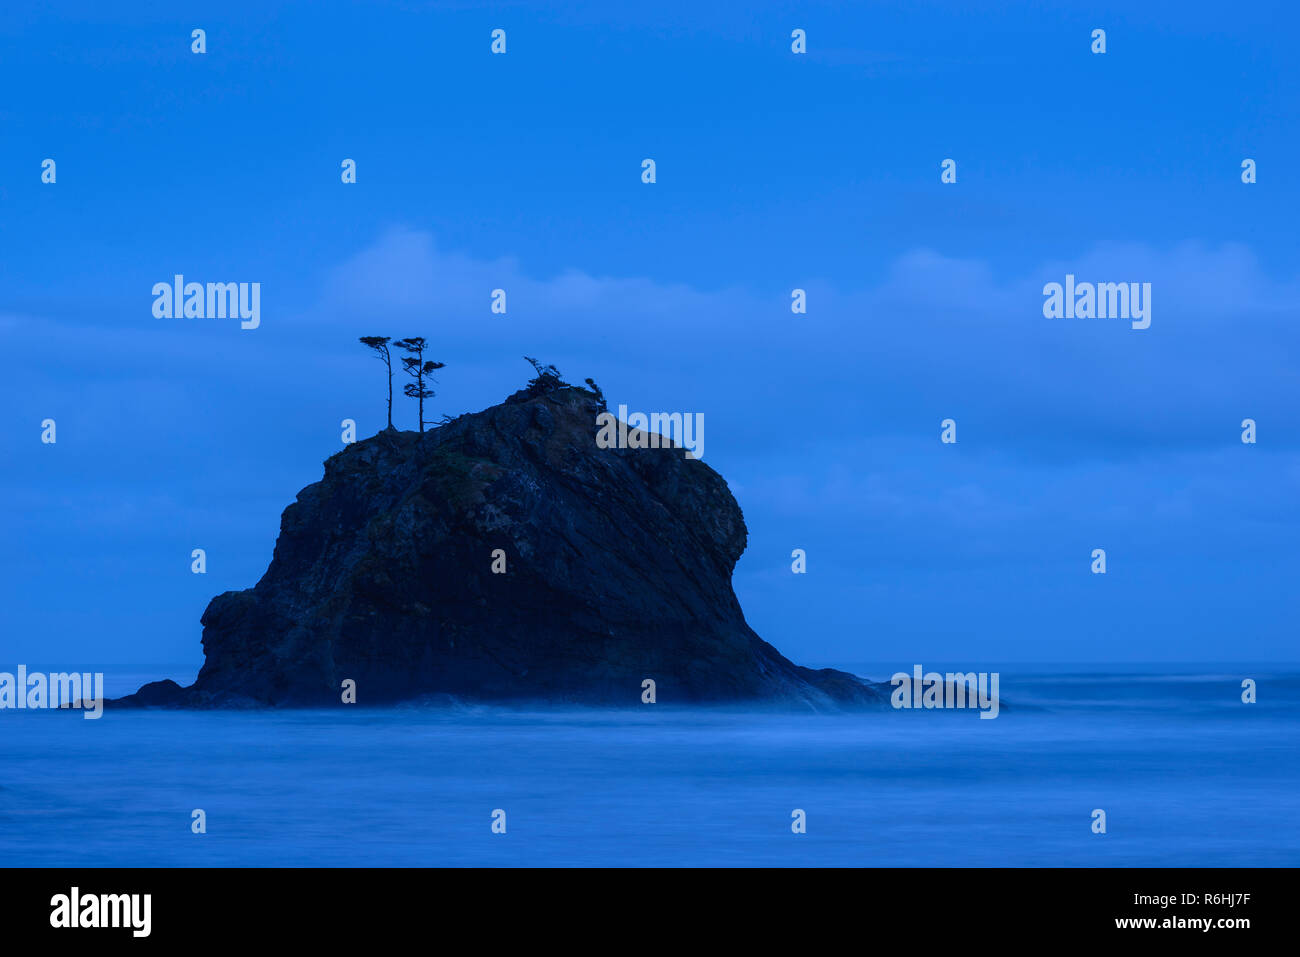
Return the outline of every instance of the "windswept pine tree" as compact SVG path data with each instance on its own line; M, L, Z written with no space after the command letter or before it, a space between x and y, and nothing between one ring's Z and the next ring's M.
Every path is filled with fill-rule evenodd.
M389 348L391 337L365 336L359 338L360 342L375 351L377 357L386 365L388 384L387 429L393 430L392 413L393 392L392 387L392 358Z
M575 388L592 396L603 410L607 408L606 399L602 391L592 378L585 379L586 389L566 381L555 364L544 364L535 358L526 356L525 360L531 364L536 375L526 383L526 393L532 396L545 394L563 388Z
M530 394L535 395L546 393L570 385L563 380L559 369L553 364L544 365L534 358L525 356L525 360L533 366L536 376L527 383L526 388Z
M436 393L426 385L426 381L436 381L431 378L432 372L445 367L445 363L423 359L423 353L427 346L427 341L422 337L410 337L398 341L394 344L409 354L402 359L404 370L416 381L405 384L404 395L418 399L418 409L419 431L423 433L426 422L423 417L424 399L434 397Z

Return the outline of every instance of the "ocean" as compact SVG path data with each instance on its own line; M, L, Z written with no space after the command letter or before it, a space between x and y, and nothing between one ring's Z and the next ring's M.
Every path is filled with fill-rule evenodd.
M646 705L625 710L515 709L475 705L249 712L108 711L97 722L72 711L0 711L0 866L1294 866L1300 863L1300 669L1154 666L1117 669L1009 666L1000 672L1005 707L995 720L980 719L976 710L806 714ZM132 673L106 671L109 695L120 695L169 672ZM912 665L850 667L876 681ZM1258 703L1241 703L1241 680L1256 680ZM195 809L205 812L206 834L191 833ZM1106 834L1093 833L1094 809L1106 814ZM492 832L495 811L504 811L505 834ZM796 811L804 811L806 833L792 831Z

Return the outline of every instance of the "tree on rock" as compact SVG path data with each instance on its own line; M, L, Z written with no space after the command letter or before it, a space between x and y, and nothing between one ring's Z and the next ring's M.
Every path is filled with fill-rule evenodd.
M534 358L525 356L525 360L531 364L537 374L533 379L529 380L526 387L529 393L535 395L547 393L570 385L563 380L560 370L553 364L544 365Z
M409 354L402 359L404 370L416 381L405 384L404 395L418 399L419 432L424 432L423 404L425 399L434 397L436 393L426 385L426 381L436 381L431 378L431 373L445 367L445 363L423 359L423 353L427 346L427 341L422 337L411 337L399 340L395 344Z
M602 391L593 378L589 377L584 380L594 396L601 409L607 409L607 404L606 399Z
M389 349L390 337L364 336L358 340L363 344L375 351L376 355L386 366L388 379L387 429L393 429L392 416L392 402L393 398L392 383L392 357Z

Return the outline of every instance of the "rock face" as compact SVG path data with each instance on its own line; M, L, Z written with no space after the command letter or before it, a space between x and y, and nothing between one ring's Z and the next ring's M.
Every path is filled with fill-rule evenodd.
M594 443L601 404L585 389L567 386L521 391L500 404L423 433L387 431L351 445L325 462L325 474L284 511L272 563L254 588L218 595L202 616L205 663L193 687L161 682L148 685L118 705L225 706L339 705L344 679L355 680L358 705L443 695L480 700L640 705L643 679L654 679L659 704L764 701L820 708L887 705L887 693L844 672L797 667L749 629L731 585L731 574L747 543L743 516L722 477L701 461L686 458L681 448L601 449Z

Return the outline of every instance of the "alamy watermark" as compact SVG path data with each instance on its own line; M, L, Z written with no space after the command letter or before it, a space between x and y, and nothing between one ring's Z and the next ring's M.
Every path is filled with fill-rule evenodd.
M954 673L922 672L922 665L916 664L911 675L899 671L890 678L894 689L891 695L891 704L896 709L926 708L956 708L979 707L981 719L992 719L998 717L1000 706L998 695L1000 678L999 673Z
M609 412L602 412L595 418L599 429L596 436L596 443L598 448L683 448L686 458L703 459L703 413L636 412L629 414L626 405L619 405L617 416Z
M1076 282L1074 274L1066 274L1065 283L1048 282L1043 288L1044 301L1043 314L1045 318L1066 318L1131 319L1132 329L1147 329L1151 323L1151 282L1107 283Z
M145 938L151 935L151 894L82 894L79 887L72 886L68 894L55 894L50 901L51 909L50 926L57 929L98 928L129 928L135 938Z
M205 318L210 319L241 318L241 329L256 329L260 324L260 282L214 283L185 282L183 274L176 274L172 282L158 282L153 285L151 294L155 297L152 314L158 318Z
M84 719L97 719L102 717L104 677L103 673L29 673L25 665L19 665L16 673L0 672L0 709L82 709Z

